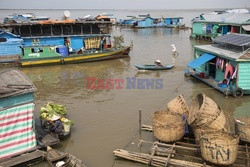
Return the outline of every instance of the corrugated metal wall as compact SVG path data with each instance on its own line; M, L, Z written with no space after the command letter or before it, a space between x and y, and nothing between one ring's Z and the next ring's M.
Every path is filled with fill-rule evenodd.
M198 22L194 22L192 26L192 34L195 35L204 35L204 33L202 23Z
M19 43L11 43L7 42L3 43L1 41L0 46L0 56L8 56L17 55L21 55L22 53L22 51L20 47L21 46L21 42Z
M81 37L71 37L71 47L76 50L78 50L82 48L83 46L83 38Z
M250 90L250 62L240 62L239 64L238 79L238 87L242 88L244 90Z
M24 39L24 45L29 46L37 44L38 45L64 45L64 38L62 37L58 37L54 38L39 38L35 39L27 38Z

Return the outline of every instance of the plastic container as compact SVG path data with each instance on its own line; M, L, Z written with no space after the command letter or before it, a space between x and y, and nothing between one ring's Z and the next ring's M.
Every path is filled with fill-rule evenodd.
M57 53L59 53L62 57L66 57L70 54L69 53L68 47L64 46L58 46L56 49Z

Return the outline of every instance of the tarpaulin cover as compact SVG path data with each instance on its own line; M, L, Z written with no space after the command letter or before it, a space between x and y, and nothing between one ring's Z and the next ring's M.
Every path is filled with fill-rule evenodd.
M36 147L36 140L35 133L33 127L33 119L34 103L28 103L30 104L26 104L10 108L0 111L0 159L2 159L14 156L32 149Z
M204 54L199 57L200 58L195 59L191 62L188 63L187 66L193 68L195 68L209 61L214 58L215 58L215 56L207 53Z

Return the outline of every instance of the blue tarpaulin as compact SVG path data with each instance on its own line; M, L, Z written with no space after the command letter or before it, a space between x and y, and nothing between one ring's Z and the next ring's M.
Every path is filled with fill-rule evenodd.
M200 56L200 57L196 59L191 62L190 61L187 65L188 67L195 68L209 61L214 58L215 58L215 56L207 53L204 54Z

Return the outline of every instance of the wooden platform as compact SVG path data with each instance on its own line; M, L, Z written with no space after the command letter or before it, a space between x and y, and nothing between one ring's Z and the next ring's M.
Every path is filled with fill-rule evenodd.
M24 154L4 160L5 161L0 161L0 167L9 167L20 166L18 167L23 166L27 166L29 164L33 164L44 160L46 153L46 152L38 150L35 150L35 151Z
M158 141L152 142L150 141L140 140L138 144L139 147L143 147L147 145L151 146L151 149L146 153L140 153L123 150L118 149L113 152L115 156L134 161L154 166L178 166L201 167L214 167L218 165L207 162L201 157L200 149L193 138L185 137L183 139L174 143L165 143ZM236 162L232 165L229 166L233 167L250 167L250 145L245 143L240 143L239 145L238 154ZM152 126L142 125L141 129L148 132L152 132Z

